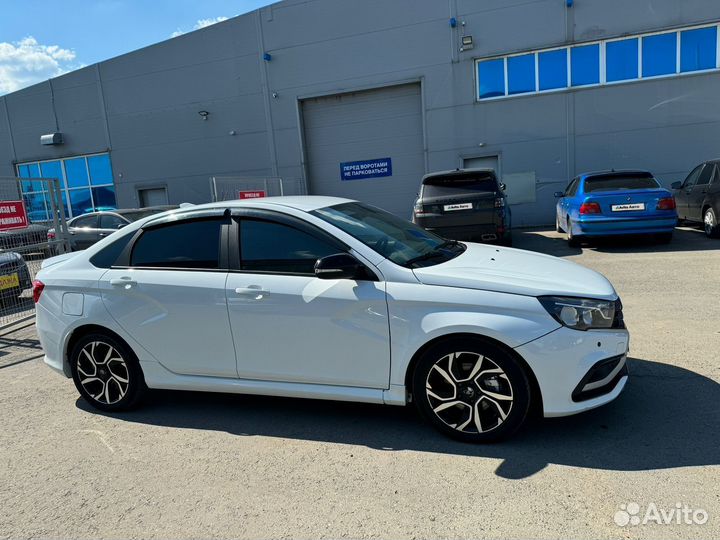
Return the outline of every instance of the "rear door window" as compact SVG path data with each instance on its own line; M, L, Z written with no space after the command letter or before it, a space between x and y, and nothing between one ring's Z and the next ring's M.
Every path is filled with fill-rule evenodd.
M585 193L607 191L615 191L651 189L658 188L659 184L653 177L647 176L622 176L614 175L612 176L586 178L584 188Z
M116 215L112 214L101 214L100 217L99 225L101 229L117 229L128 224L128 222L122 218Z
M714 168L711 164L707 164L703 169L698 178L696 185L706 185L710 183L711 178L713 174Z
M481 176L446 176L432 177L425 180L423 184L423 197L433 197L450 196L466 194L473 194L483 192L496 192L499 190L497 182L493 177L486 175Z

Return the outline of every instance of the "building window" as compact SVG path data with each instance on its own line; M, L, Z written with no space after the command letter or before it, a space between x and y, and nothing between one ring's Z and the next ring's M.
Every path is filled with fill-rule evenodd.
M639 47L637 38L608 42L606 45L606 82L612 82L635 79L639 77L638 68L639 64L638 59L638 51Z
M507 60L508 82L508 95L532 92L536 91L535 84L535 54L527 54L525 55L509 57Z
M684 31L681 34L681 45L680 68L680 72L688 72L715 68L717 64L717 27L711 27Z
M480 99L503 96L505 95L505 74L504 59L498 59L479 62L478 66L479 92Z
M538 53L539 85L539 90L541 91L565 88L568 86L567 73L568 73L567 58L567 49L560 49L556 50L548 51Z
M599 54L600 48L599 44L588 45L573 47L571 50L571 78L572 86L583 86L597 84L600 82L600 59Z
M476 60L476 86L478 90L477 100L509 97L524 94L581 88L662 76L675 76L699 71L720 69L720 27L715 24L702 27L685 28L674 31L625 37L550 49L532 51L499 57Z
M649 77L672 74L676 73L677 41L677 37L676 33L668 33L643 37L643 49L642 53L643 57L643 68L642 73L643 77Z
M21 190L27 207L29 220L33 222L48 221L52 219L47 186L44 182L31 180L35 178L57 178L60 182L65 213L68 218L94 211L116 209L116 202L110 158L108 154L99 154L64 159L18 164L17 173L21 179Z

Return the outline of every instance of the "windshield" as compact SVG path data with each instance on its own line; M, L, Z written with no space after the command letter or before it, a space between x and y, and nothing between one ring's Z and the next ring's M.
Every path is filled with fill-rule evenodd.
M423 181L422 193L423 197L435 197L449 195L456 195L460 193L489 192L498 192L498 187L497 182L492 176L485 174L479 175L462 175L438 176L427 178Z
M658 183L653 177L647 176L606 176L608 177L586 178L583 190L587 193L592 192L626 190L653 189L660 187Z
M339 205L316 210L311 213L347 233L396 264L408 267L428 266L441 263L454 258L465 250L465 246L457 242L446 240L421 228L416 225L377 208L360 203L344 203Z

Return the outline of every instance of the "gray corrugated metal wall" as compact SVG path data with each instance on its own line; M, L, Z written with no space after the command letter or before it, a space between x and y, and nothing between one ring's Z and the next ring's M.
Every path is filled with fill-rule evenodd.
M273 6L62 76L52 81L59 130L66 134L67 144L56 148L40 146L39 135L56 130L49 83L43 83L0 98L0 175L13 175L13 162L110 150L120 205L137 205L137 187L167 186L170 202L209 200L208 178L212 175L304 177L300 102L315 96L348 92L413 80L422 80L427 170L461 167L463 159L497 154L502 174L534 173L537 183L536 202L513 208L515 225L552 222L553 192L580 171L611 167L642 167L655 171L666 184L681 178L699 161L720 155L720 73L715 72L487 102L475 102L474 59L492 55L720 20L720 1L708 0L576 0L570 9L563 0L286 0ZM475 49L458 53L461 27L450 29L450 16L465 22L464 32L475 37ZM414 196L416 188L388 199L387 205L399 208ZM393 177L372 182L374 194L393 187ZM211 112L206 122L197 114L200 109ZM263 52L272 53L272 62L263 62Z

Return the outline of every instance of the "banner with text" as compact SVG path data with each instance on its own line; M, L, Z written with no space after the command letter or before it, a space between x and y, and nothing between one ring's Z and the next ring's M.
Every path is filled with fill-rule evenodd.
M29 226L28 218L25 206L23 200L16 200L14 201L0 201L0 230L8 230L25 228Z
M340 164L341 174L341 180L344 181L392 176L392 162L390 157L371 160L358 161L352 162L345 162Z

